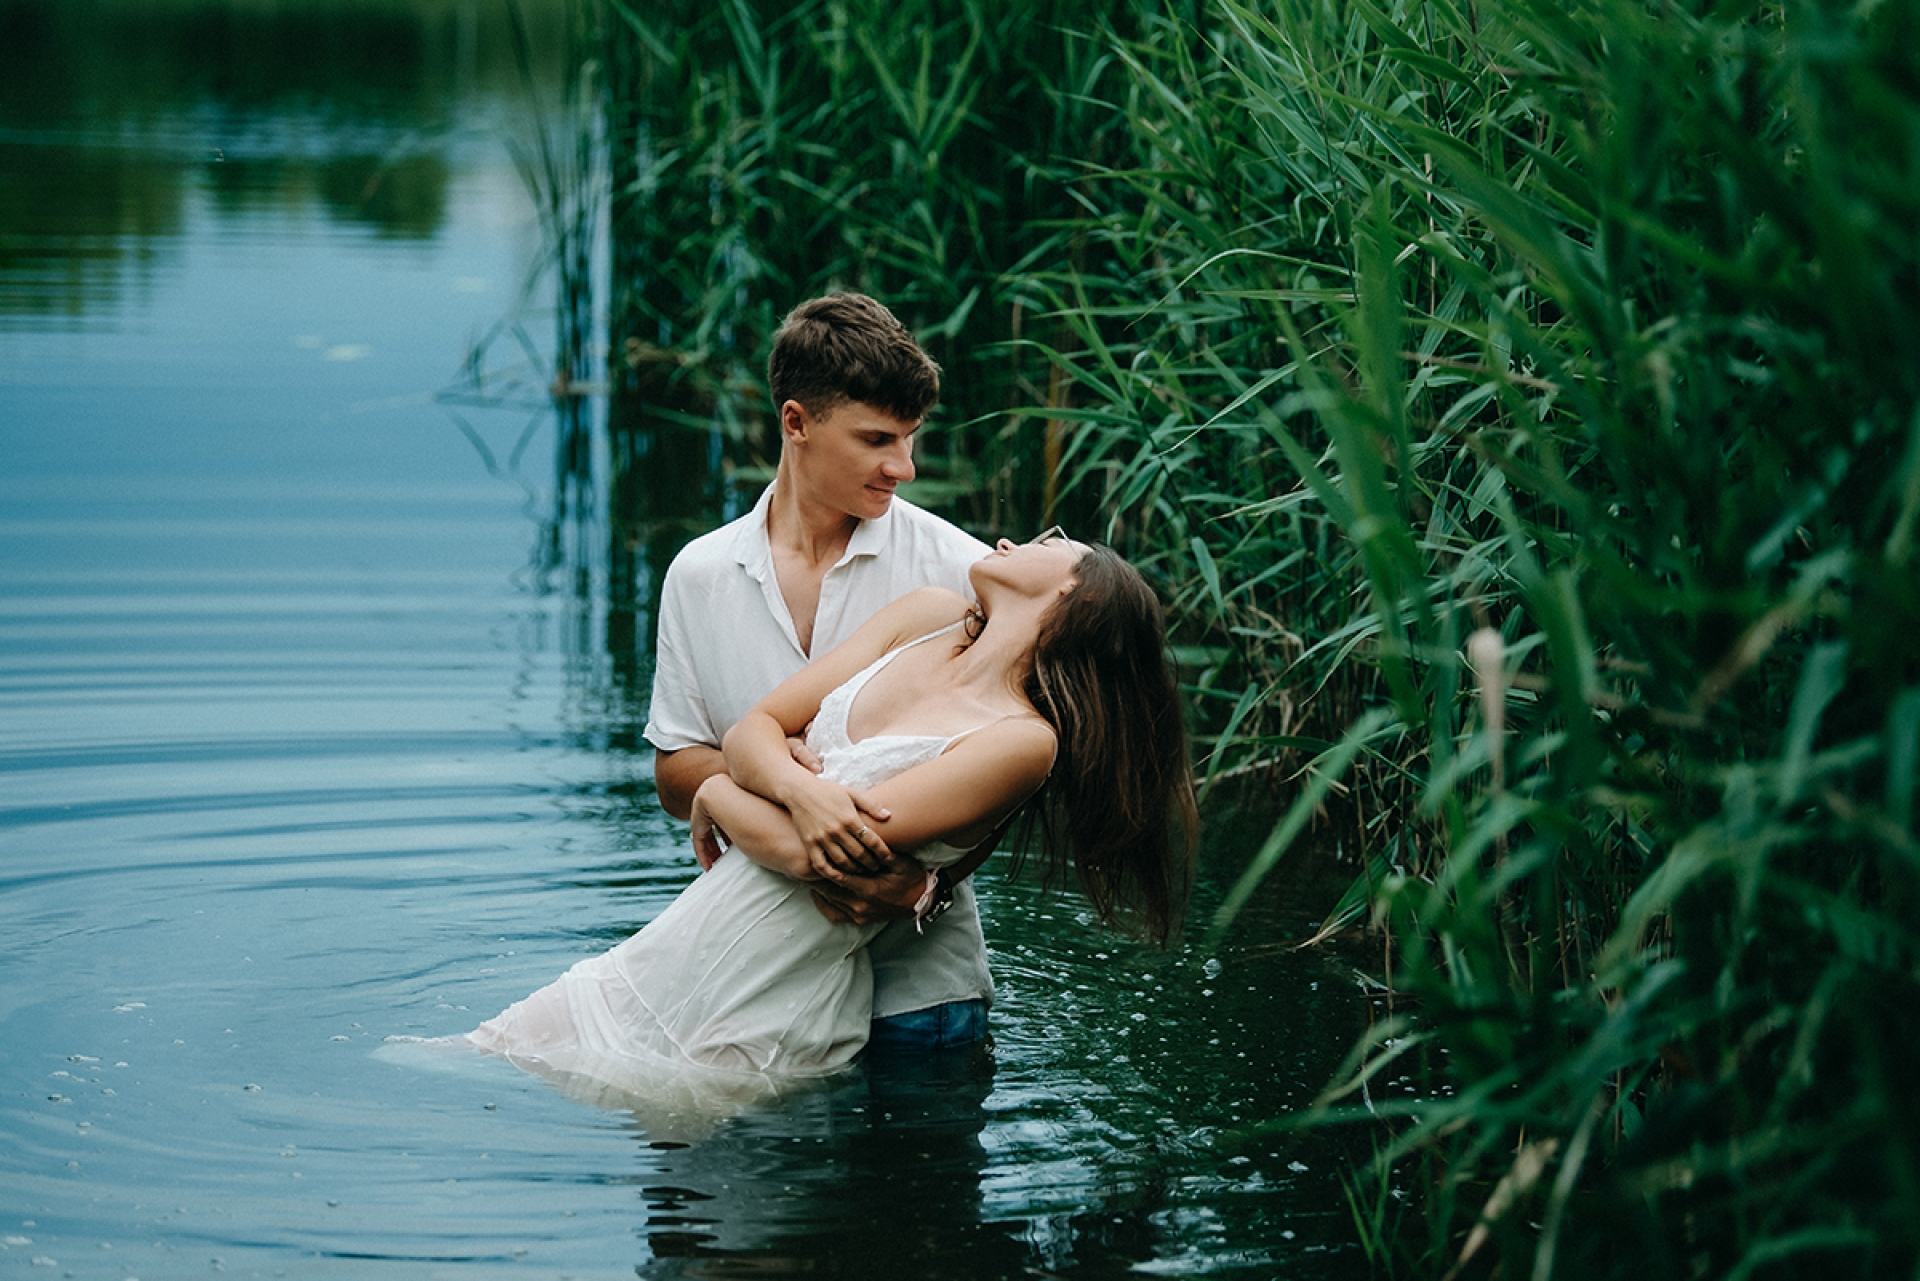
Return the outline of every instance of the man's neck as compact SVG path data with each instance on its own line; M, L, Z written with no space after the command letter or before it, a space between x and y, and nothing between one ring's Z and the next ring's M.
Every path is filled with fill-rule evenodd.
M848 513L808 501L785 472L776 475L767 517L769 541L776 555L797 558L800 563L821 572L839 561L860 521Z
M809 503L791 477L783 472L774 476L774 500L766 508L766 537L776 550L800 557L810 565L831 565L840 559L860 522L858 518L816 503Z
M845 552L860 521L849 513L809 502L784 471L777 474L767 516L769 541L776 580L787 607L802 653L814 657L813 634L823 580Z

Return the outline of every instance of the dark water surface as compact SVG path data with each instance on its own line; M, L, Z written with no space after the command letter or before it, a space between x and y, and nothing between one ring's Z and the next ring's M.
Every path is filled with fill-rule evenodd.
M596 511L557 521L552 410L436 401L498 322L517 319L538 350L553 334L538 226L505 147L529 119L491 5L156 3L0 4L0 941L0 1276L879 1276L1186 1275L1338 1277L1360 1274L1330 1139L1243 1135L1246 1126L1313 1095L1364 1018L1345 968L1318 954L1138 952L1092 930L1077 903L985 874L982 896L1000 991L991 1063L883 1064L680 1147L491 1060L435 1069L381 1055L388 1037L459 1032L647 921L696 873L680 826L658 811L638 734L647 667L606 604L608 530ZM1268 907L1243 937L1277 939L1302 925ZM502 340L480 362L539 384Z

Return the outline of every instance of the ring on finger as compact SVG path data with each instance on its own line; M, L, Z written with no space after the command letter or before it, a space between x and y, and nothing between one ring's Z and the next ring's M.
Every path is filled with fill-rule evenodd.
M863 825L856 834L856 838L860 838L862 839L869 833L870 829L868 826Z

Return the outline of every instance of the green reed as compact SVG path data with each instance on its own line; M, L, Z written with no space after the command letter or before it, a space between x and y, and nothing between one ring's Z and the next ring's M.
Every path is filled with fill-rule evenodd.
M1912 10L1432 2L1392 10L1360 4L1227 5L1203 59L1190 44L1125 43L1131 80L1113 104L1136 118L1133 164L1102 175L1099 216L1082 222L1111 274L1060 273L1042 282L1083 319L1072 365L1104 410L1080 448L1123 465L1108 490L1140 501L1187 609L1225 637L1207 694L1231 706L1209 764L1289 745L1303 690L1327 699L1308 736L1330 740L1299 773L1299 798L1242 881L1249 893L1336 790L1372 836L1365 902L1398 945L1393 984L1414 1002L1379 1029L1327 1100L1328 1114L1400 1118L1384 1160L1425 1174L1423 1235L1387 1241L1378 1202L1362 1216L1386 1270L1681 1275L1906 1274L1916 1255L1915 1112L1890 1075L1920 1044L1898 1007L1915 996L1913 786L1920 699L1912 536L1920 501L1920 366L1914 363L1919 114ZM1381 1101L1378 1084L1416 1063L1425 1097Z
M1920 768L1920 603L1912 554L1920 504L1920 23L1913 6L1534 0L1092 6L841 1L645 6L610 0L604 37L614 192L611 351L616 408L726 434L737 462L770 460L759 374L769 333L790 301L838 284L884 296L943 360L949 391L922 492L980 530L1024 532L1057 517L1125 548L1172 600L1204 778L1278 780L1286 808L1212 927L1231 941L1237 905L1285 882L1290 850L1310 835L1354 851L1356 879L1325 928L1366 919L1389 944L1393 1008L1310 1119L1381 1125L1380 1167L1352 1184L1356 1219L1377 1271L1392 1275L1908 1276L1920 1251L1920 1121L1896 1074L1917 1052L1914 785Z
M830 288L860 288L885 299L948 370L942 417L923 442L923 499L949 505L980 529L1040 523L1054 480L1032 463L1065 428L1021 412L1060 399L1059 373L1025 343L1062 344L1070 328L1017 285L1026 261L1071 261L1080 197L1054 173L1062 155L1095 156L1121 125L1073 89L1097 82L1109 60L1078 3L890 3L868 0L649 5L607 0L614 176L612 362L618 386L660 414L701 425L720 420L740 461L768 465L776 449L762 392L764 355L774 329L792 302Z

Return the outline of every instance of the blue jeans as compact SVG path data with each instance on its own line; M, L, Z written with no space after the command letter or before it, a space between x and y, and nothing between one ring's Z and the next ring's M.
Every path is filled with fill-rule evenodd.
M977 1045L987 1036L987 1001L967 999L872 1021L868 1048L883 1052L910 1050L937 1050Z

